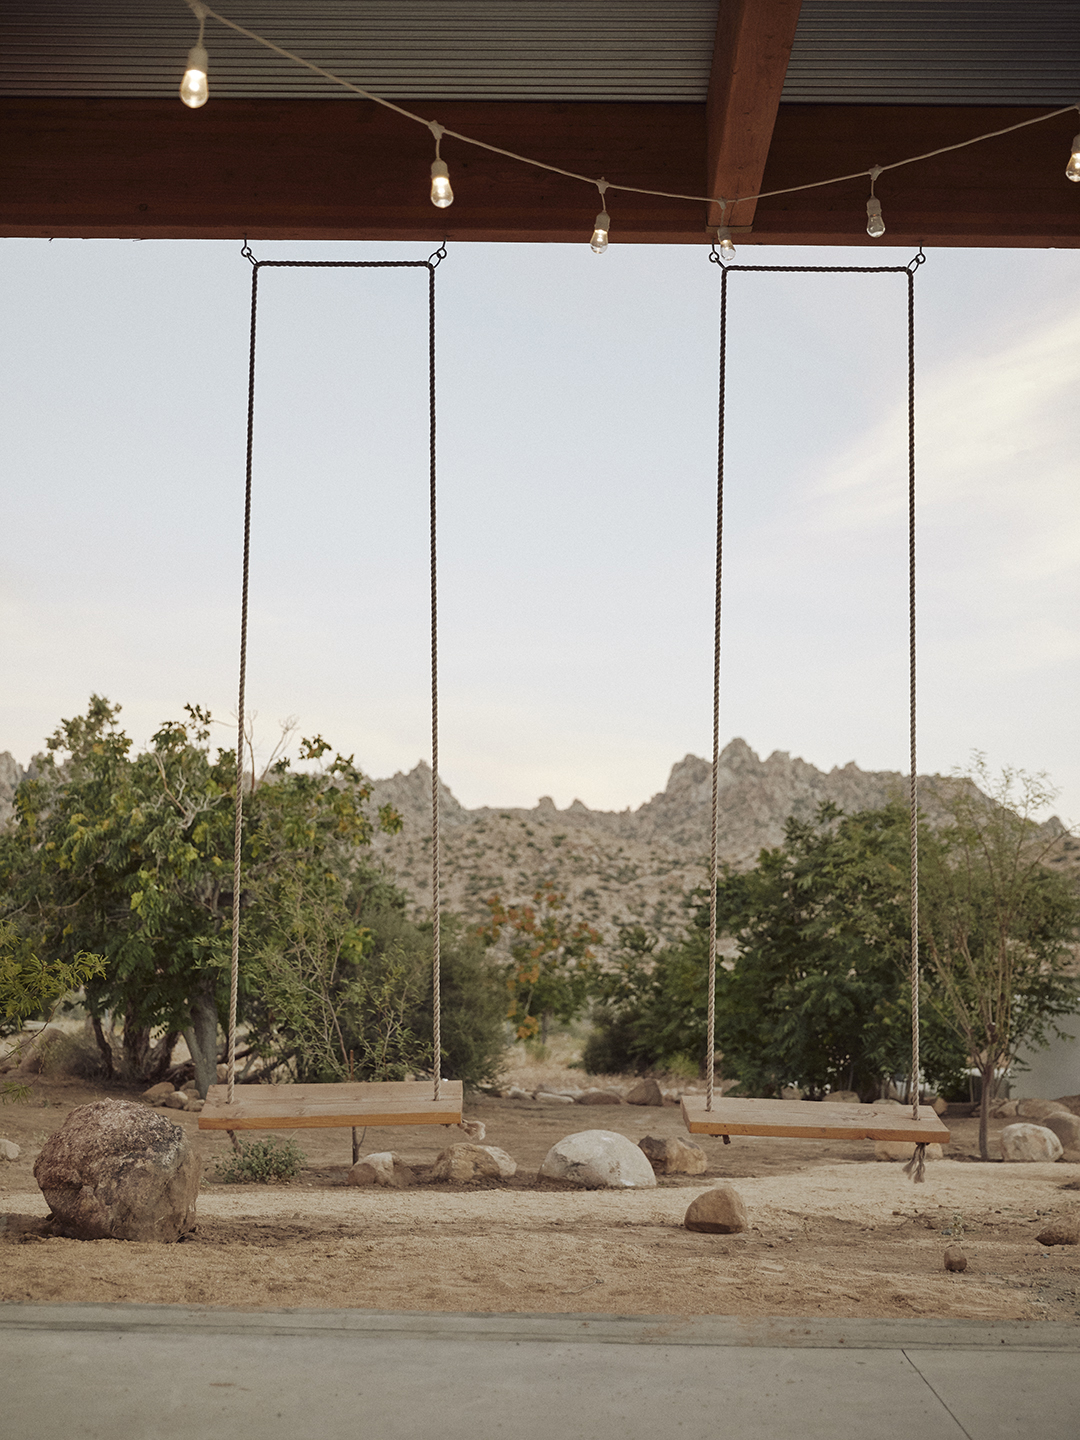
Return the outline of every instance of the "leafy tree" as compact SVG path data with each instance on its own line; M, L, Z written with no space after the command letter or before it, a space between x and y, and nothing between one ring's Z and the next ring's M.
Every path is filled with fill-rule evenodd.
M505 933L508 958L502 967L510 1001L506 1014L519 1040L531 1039L538 1035L546 1043L551 1019L569 1022L584 1010L595 971L594 946L602 939L598 931L584 920L574 920L567 912L566 897L550 882L544 882L534 893L531 904L507 906L497 894L488 898L489 919L476 931L486 945L496 946Z
M215 1080L219 1011L226 993L231 943L234 752L209 750L210 714L189 705L185 721L164 724L143 754L131 755L131 741L117 725L118 707L94 695L85 716L63 721L48 743L49 755L36 779L19 786L15 826L0 838L0 895L43 951L64 962L90 949L106 957L105 973L87 984L88 1005L108 1068L112 1057L99 1022L108 1009L122 1014L125 1058L130 1073L145 1082L160 1077L168 1067L176 1039L183 1033L191 1051L201 1093ZM292 772L286 759L275 759L260 779L250 774L242 843L245 918L242 936L242 965L278 920L285 885L307 894L347 886L358 855L371 841L374 823L365 810L371 788L349 758L337 755L317 771ZM331 748L318 736L301 744L301 759L320 761ZM392 831L401 821L385 806L377 823Z
M797 1085L812 1096L830 1088L853 1089L870 1098L877 1096L884 1076L908 1071L910 1063L910 1003L906 977L910 945L907 809L899 804L847 817L827 803L812 822L789 819L783 846L762 851L755 869L742 873L727 869L718 883L718 926L738 944L738 954L718 966L716 1038L726 1069L750 1093L776 1096L784 1086ZM640 1067L668 1065L678 1056L705 1054L707 1017L708 903L700 893L695 919L683 944L657 950L629 931L616 964L599 982L598 1031ZM963 1065L963 1052L949 1029L930 1015L924 1028L922 1061L935 1080L954 1076ZM586 1057L591 1068L603 1058L597 1043Z
M1033 816L1055 796L1044 777L1006 768L996 779L978 754L972 772L942 786L939 797L949 820L940 833L936 862L923 871L920 920L936 983L929 998L930 1007L955 1033L981 1078L980 1155L988 1160L988 1107L999 1076L1016 1064L1018 1049L1043 1047L1051 1034L1064 1035L1056 1021L1076 1010L1078 990L1075 943L1080 922L1080 898L1075 883L1045 865L1057 835L1035 824Z
M50 1018L60 1000L71 991L76 990L103 971L105 962L101 956L79 952L70 963L58 961L46 962L39 959L29 938L20 934L12 920L0 919L0 1035L17 1031L28 1017L43 1014ZM0 1099L18 1099L25 1093L25 1088L13 1082L4 1082L0 1087Z

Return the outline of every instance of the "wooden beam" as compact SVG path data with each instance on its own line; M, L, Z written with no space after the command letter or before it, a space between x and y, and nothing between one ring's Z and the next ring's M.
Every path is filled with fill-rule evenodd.
M707 139L706 194L727 197L757 193L761 187L802 0L720 0L706 113ZM726 224L740 227L753 225L756 202L747 201L727 211ZM707 225L716 227L725 221L719 205L708 206Z
M449 141L443 142L457 198L450 210L436 211L427 200L431 149L428 132L363 102L219 100L194 113L171 100L0 98L0 236L415 241L587 242L598 201L590 187ZM1076 116L1067 114L1007 136L882 175L877 188L883 203L887 246L1080 247L1080 188L1063 177ZM499 103L441 105L442 123L581 173L688 194L701 191L707 149L704 105ZM864 169L1005 126L1043 112L1009 107L883 107L782 105L776 119L763 188L775 188ZM865 232L866 180L760 201L751 235L738 235L740 256L750 258L750 245L856 246L881 253ZM708 243L704 204L612 193L612 243Z

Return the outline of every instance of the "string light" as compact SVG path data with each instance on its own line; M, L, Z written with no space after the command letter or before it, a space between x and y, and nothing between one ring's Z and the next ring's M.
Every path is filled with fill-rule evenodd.
M871 194L866 203L866 208L868 219L866 228L868 236L877 239L884 235L886 227L882 215L881 201L874 194L874 187L877 179L882 172L882 167L875 165L869 172L871 183Z
M427 122L436 142L436 158L431 167L431 179L430 198L433 205L441 209L449 207L453 203L454 197L449 178L448 166L441 158L440 150L441 138L445 132L444 127L437 122Z
M197 0L188 0L189 5L199 21L199 35L197 43L189 50L186 69L179 90L180 98L185 105L192 109L199 108L208 101L208 53L203 43L205 23L208 12L207 8Z
M1075 182L1080 182L1080 133L1072 141L1070 158L1065 173L1068 180Z
M185 103L196 109L207 99L206 76L206 52L202 45L203 22L207 16L268 50L313 73L411 121L435 129L434 123L288 50L215 11L200 0L186 0L200 20L200 41L189 54L188 69L180 92ZM870 173L872 180L880 173L963 149L1080 109L1080 103L1074 103L1017 123L882 166L875 166L872 172L862 171L733 198L728 205L799 193L852 181ZM601 185L593 178L440 126L437 141L443 133L470 145L538 169L588 184ZM610 188L638 195L711 204L725 204L719 197L661 191L633 185L613 184ZM440 159L432 167L432 201L441 209L450 204L453 197L444 163ZM867 208L867 233L877 239L886 230L872 186ZM605 208L597 217L591 247L599 253L606 249L609 218ZM1080 134L1075 138L1066 174L1070 181L1080 182ZM721 238L721 252L735 258L729 234L727 247ZM445 185L445 198L436 199L436 181ZM193 83L190 95L186 92L190 75Z
M594 228L590 242L592 251L597 254L602 254L607 250L609 242L610 218L606 209L605 193L609 183L602 179L596 183L604 207L596 217L594 223Z
M721 224L717 230L717 241L719 245L719 258L721 264L726 265L733 263L736 258L736 252L730 228L726 222L728 203L725 199L719 199L721 211Z

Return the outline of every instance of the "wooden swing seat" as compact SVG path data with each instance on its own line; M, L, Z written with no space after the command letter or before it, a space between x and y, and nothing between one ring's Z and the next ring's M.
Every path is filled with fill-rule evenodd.
M947 1143L951 1135L936 1112L930 1109L916 1121L908 1109L891 1105L855 1104L743 1098L723 1098L715 1094L711 1111L707 1111L705 1095L689 1095L682 1098L682 1114L687 1130L697 1134L852 1140L859 1139L921 1143Z
M264 1085L257 1084L235 1085L232 1105L227 1103L227 1085L211 1086L198 1120L199 1129L226 1131L338 1127L391 1127L409 1125L454 1126L462 1121L463 1090L461 1081L442 1080L439 1101L434 1100L432 1081L362 1082Z

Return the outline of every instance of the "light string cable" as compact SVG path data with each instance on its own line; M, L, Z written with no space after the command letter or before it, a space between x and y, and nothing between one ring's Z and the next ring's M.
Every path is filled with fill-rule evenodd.
M427 269L428 275L429 514L430 518L431 608L432 836L433 840L432 887L433 915L433 1013L434 1099L440 1099L441 1005L441 975L439 831L438 680L436 566L436 476L435 271L447 254L444 243L425 260L257 260L246 241L240 254L252 265L242 580L239 661L237 752L234 809L233 889L227 1079L227 1104L233 1103L239 965L246 695L251 533L255 423L256 342L259 272L266 269Z
M1080 109L1079 101L1005 127L899 160L812 182L723 199L718 196L670 192L615 182L604 182L607 189L653 197L732 206L741 203L817 189L864 177L876 170L876 175L981 143ZM186 0L196 15L208 17L259 45L343 88L431 130L435 123L304 58L230 19L197 0ZM440 125L437 140L445 136L529 166L595 186L600 183L597 178L563 168L504 148Z

